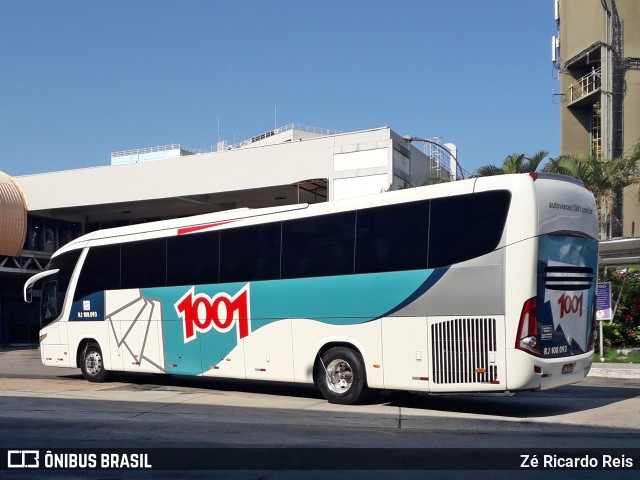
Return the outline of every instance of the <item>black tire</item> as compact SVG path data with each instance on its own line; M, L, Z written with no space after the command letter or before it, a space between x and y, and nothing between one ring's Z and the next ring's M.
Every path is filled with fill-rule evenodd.
M109 377L109 372L104 367L103 357L99 346L95 344L89 344L85 349L82 356L81 365L81 371L86 380L90 382L103 382Z
M322 395L330 403L348 405L363 399L368 391L364 363L360 354L352 349L344 347L335 347L324 353L316 363L315 380Z

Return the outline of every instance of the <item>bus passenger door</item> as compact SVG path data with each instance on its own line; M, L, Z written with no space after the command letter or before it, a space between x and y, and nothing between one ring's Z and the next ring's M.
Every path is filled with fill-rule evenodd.
M382 320L383 369L384 373L384 387L390 389L398 389L416 391L429 391L429 374L427 336L427 317L387 317Z
M45 334L45 341L41 342L42 356L44 365L70 366L70 359L67 332L67 323L62 316L62 300L57 290L58 282L54 280L46 283L43 285L41 302L40 306L41 312L41 330L40 335Z

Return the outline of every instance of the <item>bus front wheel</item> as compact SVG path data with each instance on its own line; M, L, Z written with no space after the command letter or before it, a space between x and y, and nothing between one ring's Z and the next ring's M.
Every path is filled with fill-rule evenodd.
M82 358L81 367L82 373L86 380L93 382L102 382L106 380L108 376L108 372L104 367L103 357L99 346L90 343L86 348Z
M320 355L319 360L316 365L316 372L315 377L317 385L323 397L331 403L349 405L361 400L367 391L364 363L359 353L349 348L343 347L335 347Z

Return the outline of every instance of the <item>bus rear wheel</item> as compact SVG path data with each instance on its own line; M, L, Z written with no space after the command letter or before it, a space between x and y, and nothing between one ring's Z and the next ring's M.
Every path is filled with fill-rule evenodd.
M82 358L81 367L82 373L86 380L93 382L102 382L106 380L109 372L104 367L103 357L99 345L89 344L86 348Z
M330 403L347 405L355 403L363 398L367 392L366 377L363 360L359 353L349 348L343 347L334 347L321 355L316 365L315 379L321 393Z

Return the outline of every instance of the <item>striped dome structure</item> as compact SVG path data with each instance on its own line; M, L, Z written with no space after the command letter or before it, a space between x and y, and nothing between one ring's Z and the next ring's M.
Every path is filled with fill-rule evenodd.
M25 239L27 228L27 212L28 206L25 194L18 182L8 175L0 171L0 255L16 256L20 255Z

